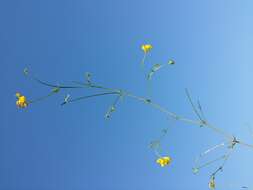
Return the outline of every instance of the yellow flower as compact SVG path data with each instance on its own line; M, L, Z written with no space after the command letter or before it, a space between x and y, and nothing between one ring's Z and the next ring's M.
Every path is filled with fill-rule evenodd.
M153 47L151 44L145 44L141 46L141 48L144 52L145 53L149 52Z
M156 160L157 163L160 164L161 167L163 167L169 164L170 164L171 160L171 158L167 156L165 157L161 157Z
M17 100L16 103L17 107L22 108L24 108L28 106L28 103L25 96L21 95L20 93L16 93Z
M209 182L209 188L213 190L213 188L214 190L216 185L215 184L215 180L214 176L212 176Z

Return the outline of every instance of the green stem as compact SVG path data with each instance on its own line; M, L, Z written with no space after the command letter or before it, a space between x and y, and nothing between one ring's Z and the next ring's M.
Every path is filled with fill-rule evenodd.
M52 84L41 80L34 76L30 74L28 75L26 75L30 78L35 81L45 86L51 87L54 88L71 89L78 88L84 88L81 86L72 86L58 85Z
M29 104L41 101L57 93L53 92L50 92L48 95L40 97L36 99L29 101L28 102Z
M67 103L69 103L81 100L95 97L99 96L103 96L108 95L119 94L116 92L108 92L104 93L94 94L92 95L79 97L68 101Z
M233 148L225 155L224 156L224 160L221 166L219 167L218 168L211 176L215 176L218 172L222 171L228 159L231 155L234 150Z
M201 121L197 121L185 118L174 113L169 111L158 104L156 103L154 103L149 100L148 104L158 110L164 113L168 116L176 120L184 122L190 124L201 126L206 126L206 127L211 129L217 133L221 135L230 140L234 139L233 138L233 136L225 132L220 129L213 126L206 122ZM148 99L142 97L136 96L132 94L128 93L126 93L126 96L130 97L142 102L147 103L147 101Z
M208 162L196 168L199 169L200 169L212 164L220 160L224 160L226 157L226 155L222 155L222 156Z
M87 88L95 88L104 90L111 91L120 92L120 89L116 89L104 87L100 85L96 85L91 83L85 83L77 81L72 81L72 82Z
M151 101L150 99L134 95L124 90L117 89L104 87L99 85L85 83L74 81L73 82L81 86L73 86L57 85L46 82L43 81L33 76L31 76L32 79L43 85L56 88L82 88L86 87L93 88L102 89L108 91L109 94L117 94L130 97L144 103L149 105L154 108L164 113L168 116L176 120L184 122L192 125L203 126L204 126L211 129L215 132L221 135L230 140L233 139L233 136L229 134L218 128L217 128L206 122L203 122L203 120L194 120L182 117L172 112L171 112L158 104ZM77 100L73 100L71 101L76 101L82 99L90 98L95 96L93 94L90 96L86 96L75 99ZM240 142L240 144L248 147L252 147L253 149L253 145L245 144L247 143ZM96 96L102 96L99 94L95 95Z

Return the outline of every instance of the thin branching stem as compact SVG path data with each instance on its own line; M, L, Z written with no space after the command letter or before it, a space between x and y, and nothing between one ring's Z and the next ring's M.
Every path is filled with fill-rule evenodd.
M226 162L226 161L229 157L231 150L235 147L233 146L228 146L229 150L230 148L229 152L223 155L222 156L215 159L207 162L199 166L198 165L199 162L201 158L208 154L209 153L213 151L226 145L231 144L229 145L233 144L233 141L228 141L230 142L224 142L216 145L208 149L199 155L200 156L196 158L195 163L196 167L193 167L198 170L205 167L210 165L218 161L223 160L223 163L219 167L212 175L216 174L221 169L222 169Z
M237 143L243 146L245 146L249 148L253 148L253 145L246 143L245 143L241 141L240 141Z
M194 120L190 119L177 115L177 114L170 111L158 104L145 97L137 96L127 91L121 89L104 87L104 86L92 84L93 83L87 83L75 81L72 81L78 85L79 86L72 86L58 85L46 82L43 81L33 76L30 76L32 79L43 85L50 87L57 88L66 89L71 88L69 89L76 88L92 88L101 89L109 92L102 93L103 95L114 94L118 94L119 96L123 96L132 98L148 105L160 111L168 116L173 119L187 123L192 125L203 126L209 128L218 134L222 135L225 139L231 140L233 139L233 135L229 134L226 132L220 129L213 126L205 121L201 120L203 119L198 120ZM80 98L70 100L70 102L77 101L83 99L90 98L97 96L102 96L101 94L97 94L94 96L94 95L79 97ZM253 145L252 145L239 141L239 144L252 148L253 148Z
M90 98L101 96L110 95L114 95L119 93L115 92L104 92L106 93L92 94L94 95L83 96L73 99L71 99L67 102L69 103L78 101Z
M193 125L202 126L206 126L206 127L211 129L217 133L221 135L227 139L232 140L233 138L233 136L225 132L220 129L213 126L206 122L193 120L180 116L174 113L169 111L158 104L151 101L151 100L141 97L128 93L126 93L126 96L133 98L142 102L146 103L151 106L166 114L166 115L171 117L172 118L177 120L180 121Z
M223 160L226 158L226 155L223 155L219 157L204 164L196 168L199 169L200 169L212 164L218 161Z
M26 74L26 76L27 76L31 79L45 86L52 87L52 88L67 89L84 88L81 86L74 86L58 85L49 83L42 80L29 73L30 74Z
M105 90L110 91L115 91L119 92L120 90L121 89L117 89L104 87L100 85L96 85L91 83L87 83L76 81L71 81L74 83L82 86L83 87L89 88L93 88Z
M201 116L205 122L206 120L205 115L203 111L202 107L199 100L198 100L197 104L198 102L198 106Z
M50 92L49 94L35 99L33 100L31 100L28 102L29 104L41 101L57 93L53 92Z
M186 94L191 105L195 113L200 120L203 121L203 120L200 114L196 108L192 100L189 92L188 89L185 89Z
M211 176L215 176L218 172L222 172L224 167L228 160L234 150L234 148L231 148L228 152L228 153L224 155L224 159L222 164L217 168L215 172L213 172Z

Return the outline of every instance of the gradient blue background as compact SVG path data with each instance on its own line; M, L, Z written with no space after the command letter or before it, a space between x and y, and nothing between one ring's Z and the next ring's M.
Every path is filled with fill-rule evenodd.
M146 95L146 85L139 64L143 54L139 46L144 43L152 43L154 47L147 62L147 68L156 63L165 63L169 58L173 58L177 64L160 71L153 77L153 99L168 109L191 118L195 118L184 94L184 87L190 88L193 97L200 100L210 122L253 144L253 139L247 128L247 124L252 124L253 90L252 82L253 58L252 54L253 44L253 2L249 0L185 0L129 1L111 0L104 1L92 0L9 0L0 2L0 61L1 65L0 76L1 91L0 128L0 190L82 190L86 189L93 190L129 190L208 189L209 174L216 168L211 167L204 170L196 177L191 171L195 157L208 147L223 141L222 137L206 129L202 129L182 123L170 123L163 114L131 99L126 99L120 103L111 120L105 121L103 117L113 98L103 97L68 105L64 108L59 105L67 91L40 103L35 104L24 110L18 110L15 105L15 92L19 91L31 98L46 94L49 89L29 80L22 75L23 68L27 67L40 78L57 83L75 80L83 80L85 71L93 72L93 80L106 86L123 88L140 95ZM243 185L253 187L252 176L253 151L247 148L239 147L226 165L224 172L217 176L217 189L238 189ZM174 159L170 167L160 168L155 162L155 156L147 146L149 142L159 136L161 129L169 127L168 135L163 143L164 154L168 154ZM87 90L76 90L75 95L92 94Z

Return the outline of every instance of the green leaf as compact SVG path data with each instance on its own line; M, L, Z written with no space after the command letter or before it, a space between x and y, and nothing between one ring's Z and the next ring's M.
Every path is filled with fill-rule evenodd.
M168 63L170 65L174 65L175 63L175 61L173 60L169 60Z
M162 65L158 64L156 64L152 67L152 71L156 72L156 71L160 69Z
M154 73L152 70L148 75L147 79L150 80L151 80L152 77Z
M151 104L151 99L145 99L145 103L149 104L150 102Z
M163 65L157 64L153 65L153 66L148 74L147 79L150 80L151 80L152 77L155 72L159 70L162 66Z
M27 75L28 75L28 68L25 68L23 71L24 74Z
M85 78L88 83L91 83L91 73L87 72L85 74Z
M196 174L200 171L199 170L198 168L192 168L193 173Z
M57 93L61 90L60 89L59 87L56 87L52 89L52 92Z

